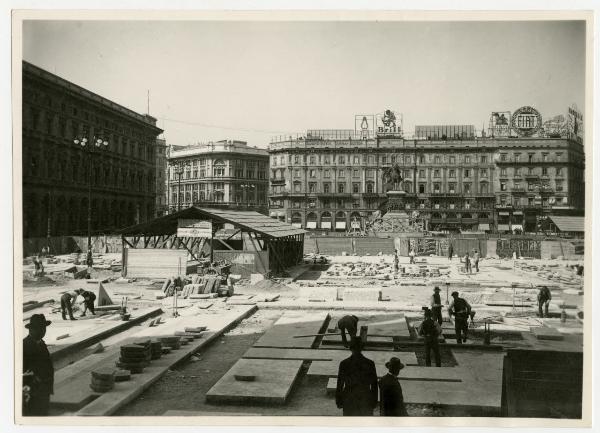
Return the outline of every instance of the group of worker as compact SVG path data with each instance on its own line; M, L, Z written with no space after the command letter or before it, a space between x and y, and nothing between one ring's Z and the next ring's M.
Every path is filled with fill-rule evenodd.
M78 320L73 315L73 306L80 295L83 299L83 303L84 309L80 317L85 317L88 309L92 315L95 315L95 310L94 303L96 299L95 293L91 291L87 291L81 288L80 288L73 291L64 293L61 297L60 301L61 303L62 320L67 320L67 314L70 320Z

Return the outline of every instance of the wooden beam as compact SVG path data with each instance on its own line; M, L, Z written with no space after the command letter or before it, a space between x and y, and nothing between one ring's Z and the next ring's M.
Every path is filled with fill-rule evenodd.
M234 248L233 248L224 241L225 240L219 239L215 239L218 241L222 244L227 248L230 250L234 250Z
M251 234L249 232L249 236L252 243L255 248L257 254L256 254L265 272L269 272L269 269L265 264L263 260L259 250L257 250L256 245L253 238Z

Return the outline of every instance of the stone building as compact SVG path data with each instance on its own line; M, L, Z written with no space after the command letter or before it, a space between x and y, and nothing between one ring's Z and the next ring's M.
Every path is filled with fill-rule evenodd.
M27 62L23 62L22 89L23 98L22 113L22 161L23 233L25 237L72 235L87 233L88 200L88 186L91 178L91 228L94 233L105 233L155 217L156 173L156 138L163 131L156 126L156 119L151 116L137 113ZM89 144L98 138L102 139L101 147L91 146L92 154L90 159ZM88 141L85 147L75 143L76 138L81 143L84 136Z
M156 188L156 197L155 212L156 218L168 214L166 181L168 173L167 154L167 146L165 138L157 138L156 143L156 172L155 176Z
M250 209L266 213L268 200L268 168L269 158L267 150L249 146L244 141L230 140L223 140L212 143L186 146L170 146L168 157L169 174L167 188L169 193L168 205L171 212L194 205L213 207L224 207L236 209Z
M332 230L344 231L354 226L363 227L376 210L386 206L387 190L403 190L402 207L407 214L416 215L423 220L425 230L495 231L535 231L537 222L543 215L582 215L584 210L584 156L582 143L571 138L483 137L462 133L455 138L437 139L410 139L390 134L370 136L349 130L342 134L336 131L330 135L325 131L316 135L312 132L306 136L276 140L270 144L270 215L303 228L327 231ZM383 174L385 169L397 163L404 179L397 185L384 184Z

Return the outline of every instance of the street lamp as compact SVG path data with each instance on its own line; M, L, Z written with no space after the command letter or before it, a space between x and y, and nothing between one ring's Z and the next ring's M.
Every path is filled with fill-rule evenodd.
M181 177L184 173L185 169L189 164L186 162L179 161L175 166L175 173L177 174L178 178L178 185L177 208L178 212L181 208Z
M88 153L88 200L87 231L87 257L86 262L88 267L92 267L93 263L92 254L91 231L91 208L92 174L92 166L93 162L92 157L95 148L99 149L106 149L109 143L105 140L103 138L94 136L92 141L90 142L86 134L83 135L74 139L74 143L81 146L83 149L87 149Z
M241 190L245 190L246 200L246 204L248 208L250 206L250 202L248 194L249 194L249 190L251 190L255 188L257 186L254 184L243 184L239 186L243 189Z

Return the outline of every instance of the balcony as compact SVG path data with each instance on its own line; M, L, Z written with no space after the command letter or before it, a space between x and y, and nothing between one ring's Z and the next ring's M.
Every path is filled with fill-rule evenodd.
M516 195L518 194L520 195L525 193L526 191L524 187L513 187L511 190L512 193Z
M540 194L550 194L554 193L554 189L552 187L548 186L540 186L539 191Z
M288 191L280 191L278 192L270 192L269 197L272 198L282 197L286 197L290 194L289 193Z
M569 162L562 158L546 158L545 160L542 158L533 158L530 160L527 158L520 158L517 160L514 158L507 158L503 161L501 158L497 158L493 161L499 165L519 165L550 164L565 163Z
M525 174L524 177L527 180L534 180L539 181L540 177L539 175L535 174Z
M270 181L271 184L277 184L277 185L281 184L285 184L285 178L271 178Z

